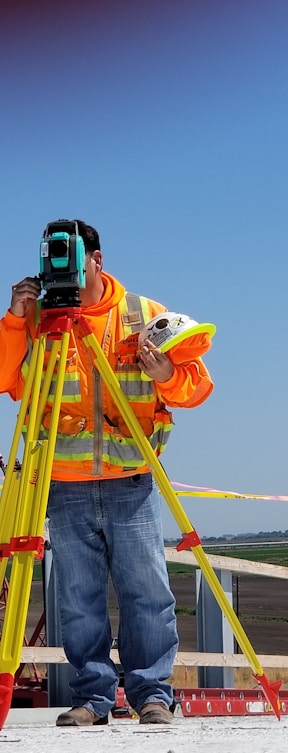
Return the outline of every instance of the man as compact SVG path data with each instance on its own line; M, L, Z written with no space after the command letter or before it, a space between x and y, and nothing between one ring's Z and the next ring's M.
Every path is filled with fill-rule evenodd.
M111 633L107 602L108 576L110 572L119 605L118 650L124 673L125 691L128 702L139 715L141 723L170 723L173 717L171 710L173 692L169 682L178 645L174 599L169 586L162 533L160 500L153 478L97 370L92 365L76 324L71 333L48 504L49 529L59 593L59 607L63 644L67 658L77 673L71 684L72 708L58 717L56 724L79 726L106 723L109 711L115 704L118 681L117 669L110 659ZM124 359L118 344L130 333L138 331L156 315L167 310L161 304L126 292L120 282L102 270L103 261L98 232L78 219L78 231L85 244L86 288L80 290L81 313L88 321L156 454L160 455L165 448L172 425L172 416L167 407L194 407L207 398L213 388L211 378L199 356L175 366L169 357L144 339L137 357ZM41 290L38 278L27 277L12 287L11 306L1 321L0 336L0 392L8 392L14 401L21 399L37 325L37 299ZM53 401L53 379L42 419L41 436L48 437ZM142 370L151 380L140 379ZM50 359L47 351L45 367ZM206 351L210 344L207 334Z

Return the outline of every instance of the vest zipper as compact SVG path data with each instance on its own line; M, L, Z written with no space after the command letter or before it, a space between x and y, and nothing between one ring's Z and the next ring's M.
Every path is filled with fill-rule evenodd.
M103 438L103 429L102 406L102 387L100 374L97 369L93 365L93 376L94 410L94 435L93 458L93 475L101 475L102 471L102 460Z
M102 475L103 437L103 410L102 387L102 382L101 377L96 367L93 365L94 418L94 435L93 458L93 475ZM106 325L101 346L104 353L107 359L109 350L111 338L111 330L110 332L112 313L112 309L110 309L108 313Z

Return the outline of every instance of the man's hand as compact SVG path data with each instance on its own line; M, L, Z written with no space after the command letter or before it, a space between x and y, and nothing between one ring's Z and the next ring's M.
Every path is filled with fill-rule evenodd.
M41 290L40 281L36 278L27 277L18 283L17 283L12 286L12 295L10 307L10 312L17 317L25 317L27 310L27 306L30 302L34 301L39 297Z
M150 378L161 383L170 379L174 372L174 367L171 361L167 355L161 352L161 350L153 346L152 342L147 339L141 345L138 355L138 364L141 370Z

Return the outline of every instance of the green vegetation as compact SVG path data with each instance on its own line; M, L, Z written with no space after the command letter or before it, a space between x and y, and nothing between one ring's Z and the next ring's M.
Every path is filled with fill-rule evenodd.
M205 547L205 552L211 554L249 560L251 561L267 563L284 566L288 566L288 544L283 542L275 542L267 544L260 543L256 545L249 546L249 544L240 547L236 545L226 546Z
M179 563L167 563L167 568L169 575L187 575L187 574L195 572L196 567L192 565L188 565Z
M189 608L182 606L176 606L175 611L176 615L182 615L195 616L196 614L196 609L194 608Z
M244 544L240 546L236 544L223 545L203 546L205 553L214 555L248 560L258 562L268 563L288 567L288 543L279 541L267 544L260 542L254 545ZM184 575L195 570L195 566L179 563L167 563L168 572L172 575Z

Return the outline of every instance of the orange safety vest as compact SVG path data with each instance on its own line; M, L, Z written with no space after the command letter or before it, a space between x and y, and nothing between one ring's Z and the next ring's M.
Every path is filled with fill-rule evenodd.
M64 380L61 406L54 457L52 476L53 480L87 480L93 478L115 477L145 472L149 470L136 444L97 370L91 363L89 354L74 330L75 343L73 348L69 348L67 366ZM123 359L117 355L117 348L112 350L110 346L111 341L117 342L126 338L130 333L140 330L155 314L166 310L161 304L157 304L144 297L126 293L117 306L110 310L102 348L142 428L157 456L164 451L173 425L171 412L167 409L159 397L153 381L143 381L135 358ZM54 373L42 421L40 439L48 438L57 374ZM32 339L29 346L22 368L23 377L26 377L32 351ZM46 366L49 360L49 340L45 357ZM79 359L75 346L76 342L81 354Z

